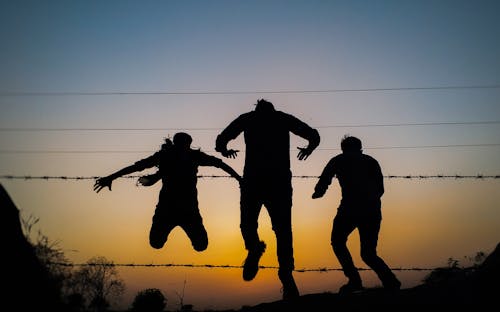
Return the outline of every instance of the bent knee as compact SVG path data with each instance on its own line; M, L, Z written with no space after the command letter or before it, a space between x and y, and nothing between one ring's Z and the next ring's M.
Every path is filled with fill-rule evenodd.
M193 248L197 251L200 252L206 250L208 246L208 242L202 242L204 243L193 244Z
M376 252L371 251L369 252L364 252L362 251L360 255L362 260L366 263L371 263L379 259L379 258Z
M155 249L159 249L163 248L163 247L165 243L165 241L156 240L150 239L150 241L149 242L151 247Z
M159 249L163 248L164 244L160 244L150 243L150 246L155 249Z

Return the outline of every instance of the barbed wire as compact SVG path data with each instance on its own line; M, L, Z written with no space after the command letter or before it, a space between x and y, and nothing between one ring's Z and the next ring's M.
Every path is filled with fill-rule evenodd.
M451 175L437 174L435 175L384 175L384 178L391 179L479 179L477 180L486 179L500 179L500 174L494 175L490 174L486 175L485 174L467 175L457 175L459 174ZM0 179L19 180L94 180L99 178L102 176L45 176L17 175L0 175ZM228 175L198 175L197 178L234 178ZM305 179L315 179L320 177L316 175L293 175L292 178ZM141 177L144 175L129 175L120 177L118 179L136 179Z
M128 263L77 263L55 262L48 262L47 265L55 265L69 267L92 266L100 266L123 267L146 267L150 268L157 267L176 267L199 268L208 268L239 269L244 267L242 265L216 264L190 264L168 263L155 264L153 263L144 264ZM319 272L342 271L342 268L322 267L320 268L306 268L294 269L295 272ZM438 267L432 268L424 268L416 267L408 268L400 267L390 268L395 271L431 271L439 268ZM279 266L269 266L259 265L259 269L279 269ZM367 268L357 268L361 271L370 271L373 269Z

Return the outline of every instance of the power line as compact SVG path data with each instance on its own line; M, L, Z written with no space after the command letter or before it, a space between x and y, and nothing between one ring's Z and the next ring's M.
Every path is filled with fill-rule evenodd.
M492 84L490 85L460 85L438 86L406 87L372 88L346 89L315 89L293 90L244 90L222 91L66 91L46 92L24 91L0 92L1 97L43 96L112 96L135 95L223 95L246 94L296 94L319 93L335 93L358 92L373 92L396 91L412 91L435 90L450 90L473 89L496 89L500 88L500 84Z
M13 150L3 149L5 150L0 150L0 154L114 154L121 153L119 154L142 153L153 153L156 151L148 150ZM412 149L435 148L451 148L474 147L495 147L500 146L500 143L482 143L480 144L461 144L439 145L431 145L409 146L396 146L364 147L363 150L376 150L399 149ZM317 151L329 151L340 150L340 148L317 148ZM215 153L214 149L206 152L209 153ZM246 150L240 150L240 152L244 152ZM289 151L296 151L292 149Z
M411 123L406 123L384 124L372 124L350 125L334 125L318 126L315 128L340 128L347 127L351 128L352 127L390 127L413 126L424 126L447 125L479 125L496 124L500 124L500 121L467 121L463 122L433 122Z
M189 128L163 128L159 127L145 128L46 128L40 127L36 128L10 127L1 127L0 131L5 132L41 132L45 131L50 132L83 131L211 131L222 130L222 128L211 127ZM485 125L500 124L500 121L465 121L461 122L433 122L411 123L376 124L362 124L340 125L333 125L313 126L316 128L343 128L366 127L392 127L415 126L427 126L450 125Z
M55 132L62 131L60 132L71 131L180 131L184 130L195 131L209 131L222 130L222 128L213 128L209 127L197 128L13 128L5 127L0 129L0 131L5 132L41 132L45 131L50 132ZM500 121L496 122L500 124Z
M496 143L487 143L483 144L464 144L442 145L435 145L413 146L398 146L376 147L372 147L362 148L365 149L406 149L427 148L444 148L465 147L489 147L500 146L500 144ZM322 149L325 150L334 150L330 148L331 149Z
M385 175L384 178L391 179L474 179L478 180L489 179L500 179L500 174L495 175L491 174L462 175L455 174L453 175L438 174L434 175L413 175ZM19 180L94 180L100 178L100 176L42 176L20 175L0 175L0 179ZM197 178L228 178L232 179L233 177L226 175L198 175ZM316 179L320 177L316 175L293 175L292 178L305 179ZM137 179L143 175L126 175L118 178L125 179Z

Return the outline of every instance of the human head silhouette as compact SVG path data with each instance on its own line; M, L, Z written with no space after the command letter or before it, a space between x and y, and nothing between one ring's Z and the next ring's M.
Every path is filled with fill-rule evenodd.
M174 135L173 140L174 145L186 149L190 147L192 141L192 137L188 134L183 132L179 132Z
M166 138L165 137L164 142L161 147L162 150L170 148L173 144L172 140L170 138Z
M255 109L256 112L262 113L266 113L273 112L275 111L274 107L272 103L264 99L259 99L257 102Z
M342 139L341 144L341 148L343 152L362 152L362 145L361 140L356 137L348 135L345 135Z

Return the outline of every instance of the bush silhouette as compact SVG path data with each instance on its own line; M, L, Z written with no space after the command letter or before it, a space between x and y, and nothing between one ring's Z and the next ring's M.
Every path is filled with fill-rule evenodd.
M138 292L132 304L131 311L140 312L138 311L145 312L163 312L167 301L165 297L162 292L158 289L154 288L149 288Z

